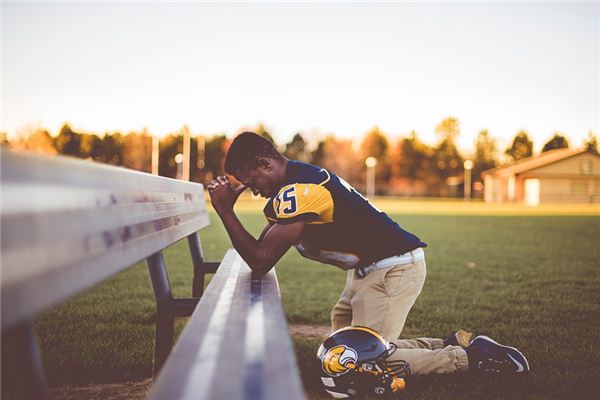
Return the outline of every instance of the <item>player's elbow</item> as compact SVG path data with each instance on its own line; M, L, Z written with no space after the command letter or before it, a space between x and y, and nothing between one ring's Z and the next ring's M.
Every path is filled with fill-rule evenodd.
M257 276L261 276L265 274L273 268L277 261L278 260L272 259L268 255L266 251L261 251L255 258L248 263L248 265L253 272L253 275Z
M254 280L262 278L262 277L268 273L269 269L259 268L254 268L256 269L252 269L252 279Z
M260 276L264 275L268 272L274 267L275 263L256 263L252 264L249 264L250 269L253 271L253 275Z

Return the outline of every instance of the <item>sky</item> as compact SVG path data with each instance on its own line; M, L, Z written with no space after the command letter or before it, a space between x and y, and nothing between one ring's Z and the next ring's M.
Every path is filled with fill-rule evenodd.
M88 2L46 2L2 1L2 93L0 129L11 136L37 126L56 132L66 120L76 129L98 133L147 129L160 136L188 125L193 134L235 133L264 123L279 144L288 141L298 131L311 140L329 134L358 139L376 125L393 139L415 132L427 143L436 143L435 126L449 115L460 121L459 146L468 153L479 131L487 128L500 147L507 147L518 130L526 129L538 150L557 131L564 133L574 146L581 146L590 130L598 136L600 124L600 3L449 2L437 3L372 3L340 2L322 3Z

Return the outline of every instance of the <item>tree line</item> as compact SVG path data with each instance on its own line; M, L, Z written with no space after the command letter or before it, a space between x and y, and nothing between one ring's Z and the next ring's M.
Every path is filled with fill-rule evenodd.
M475 196L482 194L481 172L502 165L500 152L505 156L504 162L514 162L533 155L533 142L525 130L517 132L508 148L500 150L495 140L486 129L480 130L475 141L474 152L469 158L460 153L456 143L461 127L456 117L447 117L436 126L437 144L431 145L424 143L415 131L393 142L376 126L366 133L358 145L352 140L329 135L319 140L316 146L310 147L301 131L296 133L288 143L278 144L264 125L260 124L254 131L274 142L286 157L312 163L338 173L357 188L364 191L366 176L365 158L372 156L378 160L376 167L376 189L378 194L391 194L415 196L460 196L463 190L464 162L467 158L473 162L473 192ZM37 129L9 141L6 134L0 133L0 143L13 150L65 155L150 172L152 152L152 134L146 130L124 134L120 132L108 132L101 136L91 133L76 131L66 122L55 136L45 129ZM215 176L223 174L224 159L232 138L222 133L214 135L191 135L190 180L206 183ZM170 133L160 139L159 150L159 176L177 177L176 155L182 152L184 132L190 129L185 126L178 131ZM564 134L557 132L543 145L542 152L569 147L569 141ZM598 153L598 139L590 132L585 145L589 151Z

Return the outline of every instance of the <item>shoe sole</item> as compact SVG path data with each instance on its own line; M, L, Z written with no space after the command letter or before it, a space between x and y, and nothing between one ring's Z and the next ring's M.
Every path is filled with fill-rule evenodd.
M494 340L488 337L483 335L479 335L473 339L471 343L475 342L479 338L493 343L507 352L508 355L515 364L523 366L523 370L514 372L517 373L522 373L530 371L530 368L527 360L525 356L516 348L504 345L498 343ZM516 359L521 359L525 364L523 365Z

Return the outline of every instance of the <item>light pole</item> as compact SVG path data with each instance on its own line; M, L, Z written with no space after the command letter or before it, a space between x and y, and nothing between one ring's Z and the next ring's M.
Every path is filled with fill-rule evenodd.
M159 137L153 133L152 138L152 147L151 168L152 174L157 175L159 174Z
M190 180L190 164L191 144L190 129L185 125L182 130L183 130L183 164L182 173L180 179L188 181Z
M473 162L470 160L465 160L463 165L464 167L464 199L466 200L470 200L471 198L471 171L473 167Z
M365 163L367 170L367 198L373 199L375 194L375 168L377 164L377 159L371 156L366 158Z
M176 179L182 179L182 164L184 160L184 157L182 153L177 153L174 159L177 165L177 168Z
M205 136L201 135L197 137L197 163L196 167L200 170L204 169L205 165Z

